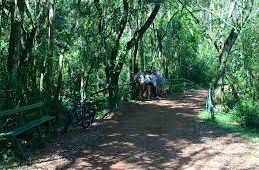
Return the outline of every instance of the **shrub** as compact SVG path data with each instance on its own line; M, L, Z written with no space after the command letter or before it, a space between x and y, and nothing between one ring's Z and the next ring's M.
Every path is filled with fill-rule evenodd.
M224 96L224 105L228 107L229 109L233 109L237 103L238 102L236 98L234 96L232 92L233 91L227 91Z
M251 99L244 99L237 103L236 108L235 106L235 111L237 115L237 121L242 124L241 125L249 127L254 127L258 126L259 114L259 102L256 102Z

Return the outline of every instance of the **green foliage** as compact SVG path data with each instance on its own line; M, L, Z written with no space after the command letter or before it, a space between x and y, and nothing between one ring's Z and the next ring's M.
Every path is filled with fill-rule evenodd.
M259 64L258 52L259 33L258 14L253 10L245 24L233 23L241 15L250 13L247 8L241 9L243 1L237 1L232 15L229 15L229 4L222 1L207 1L203 0L195 1L187 0L183 1L157 0L140 1L136 0L126 0L129 4L128 16L125 27L119 40L118 37L125 14L123 0L84 1L68 0L54 1L55 10L53 24L53 28L50 27L49 16L50 7L47 1L37 1L27 0L30 11L25 11L23 21L19 15L16 20L21 22L22 28L19 29L17 25L11 24L12 16L9 5L1 5L0 16L0 110L12 108L17 105L30 104L39 101L44 101L50 113L61 119L71 109L74 103L82 98L96 103L99 114L104 114L104 111L108 111L107 100L109 95L107 87L113 78L108 74L113 73L119 73L118 87L118 94L115 98L128 102L133 97L130 85L133 74L139 70L156 69L161 70L169 80L167 86L168 92L180 92L192 87L180 85L172 80L183 78L193 81L198 87L202 86L207 88L215 79L218 69L220 50L216 50L216 43L221 48L233 25L241 30L238 38L232 49L226 62L226 70L225 83L234 85L240 99L239 103L232 93L226 93L222 112L226 115L234 115L241 124L247 126L256 126L254 120L258 115L259 86L258 82ZM140 28L144 25L157 3L161 3L161 7L149 27L142 36L138 37ZM129 51L125 48L127 44L136 35L136 45ZM11 52L9 45L12 38L16 38L18 45ZM21 36L11 36L11 29L20 31ZM17 69L17 75L11 76L10 68ZM34 27L36 29L35 36L29 38ZM122 60L123 66L120 71L117 66ZM14 57L9 54L14 51L18 54ZM32 48L25 47L31 42ZM52 30L54 35L49 35Z
M0 151L1 152L0 157L1 155L0 162L0 168L4 168L4 165L9 164L13 162L14 162L15 158L15 154L13 150L11 149L7 149L8 150ZM6 148L6 145L0 144L1 147L5 147ZM1 167L2 165L3 167Z
M244 127L243 127L238 123L237 122L236 117L234 114L218 113L216 114L215 115L215 120L212 122L216 125L220 128L221 128L227 131L228 132L237 134L244 138L249 140L253 142L259 142L259 129L252 129ZM210 117L210 113L207 112L207 111L203 111L199 113L198 117L203 120L206 121L211 121Z
M237 102L237 100L233 95L231 91L230 91L226 93L224 97L224 103L221 108L217 112L223 114L221 113L232 115L237 122L238 123L239 123L243 126L253 128L259 127L259 112L258 107L259 109L259 103L258 101L254 101L252 97L246 97L246 95L242 96Z
M238 122L245 126L250 127L259 127L259 102L256 102L250 99L245 99L241 101L237 103L237 104L232 112L232 113L236 114L236 118Z

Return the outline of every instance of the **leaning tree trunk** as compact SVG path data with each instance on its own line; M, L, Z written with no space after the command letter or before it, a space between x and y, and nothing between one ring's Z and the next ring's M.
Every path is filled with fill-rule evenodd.
M124 15L119 25L121 26L116 38L115 44L109 57L106 67L106 76L109 86L109 92L110 108L112 108L111 112L112 111L117 109L118 93L119 88L118 87L118 83L119 77L125 61L126 55L124 54L122 55L118 58L118 52L120 45L120 40L126 26L128 19L128 14L129 8L127 0L123 0L124 8ZM140 29L136 31L131 39L127 42L126 49L124 50L128 51L138 43L139 41L143 36L146 31L150 26L153 22L160 8L160 3L157 3L154 8L152 12L146 21ZM118 59L118 63L117 60Z
M226 70L226 65L229 54L231 50L231 49L236 41L238 36L238 33L233 27L227 39L224 44L224 46L219 56L219 64L218 71L214 85L214 102L218 103L222 103L224 95L223 91L224 89L223 87L225 74Z

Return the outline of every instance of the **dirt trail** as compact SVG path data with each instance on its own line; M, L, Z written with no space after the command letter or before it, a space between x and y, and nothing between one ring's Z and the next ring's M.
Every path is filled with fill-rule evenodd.
M116 117L111 120L107 120L96 125L90 130L86 131L81 129L76 130L58 138L52 145L33 155L34 163L23 168L28 169L112 169L116 170L123 169L128 170L132 169L136 170L141 169L231 169L255 169L259 167L259 157L255 153L259 148L258 143L250 143L232 134L227 133L206 122L202 122L196 118L198 111L204 107L204 102L205 91L201 90L178 95L174 95L170 98L153 101L133 103L123 107Z

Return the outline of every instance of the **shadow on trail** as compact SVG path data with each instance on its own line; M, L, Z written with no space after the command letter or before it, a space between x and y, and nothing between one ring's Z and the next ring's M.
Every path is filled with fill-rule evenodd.
M218 151L212 152L210 150L212 146L205 145L197 146L203 143L205 139L215 140L219 137L229 135L219 130L212 125L201 121L196 118L197 112L204 107L203 100L205 95L205 91L196 91L188 93L174 96L169 98L157 101L139 102L130 104L121 108L121 114L111 120L100 122L88 131L80 129L60 137L55 143L39 153L35 157L35 161L30 167L44 170L48 165L51 169L180 169L196 165L203 166L199 162L204 162L208 161L220 153ZM220 168L227 166L223 164Z

